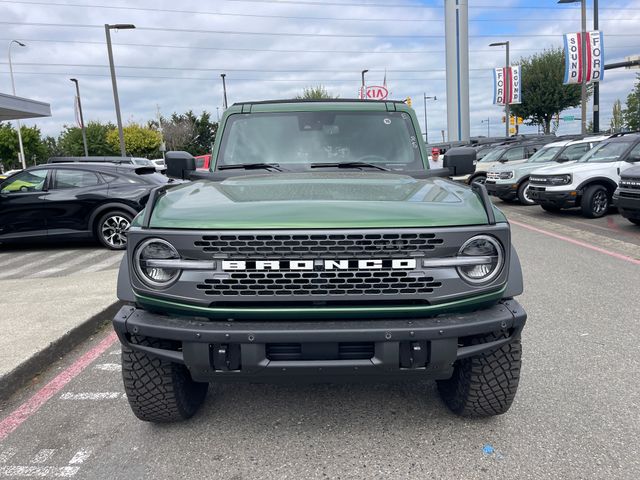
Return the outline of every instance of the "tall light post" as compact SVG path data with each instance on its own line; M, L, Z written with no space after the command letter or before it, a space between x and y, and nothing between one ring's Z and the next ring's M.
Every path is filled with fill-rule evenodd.
M425 144L428 144L428 132L427 113L427 99L431 99L435 101L437 100L437 96L426 96L426 93L423 93L424 103L424 117L425 133Z
M365 78L365 74L370 70L367 69L365 69L361 71L361 99L366 100Z
M12 40L9 44L8 51L8 58L9 64L13 95L16 96L15 84L14 79L12 66L11 53L11 48L14 43L21 47L27 47L24 43L16 40ZM23 144L21 133L21 124L19 120L17 120L17 129L19 144L19 148L20 152L19 157L23 169L26 169L26 162Z
M225 111L228 107L227 99L226 84L226 80L225 82L226 73L225 75L224 73L220 75L222 79L223 89L223 93L224 107Z
M505 78L510 76L509 69L510 65L509 50L510 41L506 41L504 42L496 42L489 45L490 47L499 46L505 46L506 53L505 70L505 77L504 81L505 87L505 96L504 94L505 102L505 136L510 138L510 107L509 103L510 93L510 83L509 78Z
M105 24L105 30L111 76L116 113L119 137L121 156L126 158L126 153L120 109L115 70L111 41L110 30L114 30L135 29L135 25L131 24Z
M80 123L83 141L85 157L88 157L88 147L85 126L84 122L79 88L79 84L78 79L72 78L69 80L75 83L76 91L76 95L78 107Z
M487 123L487 135L488 139L491 135L490 134L490 119L489 117L486 119L481 121L481 125L485 123Z

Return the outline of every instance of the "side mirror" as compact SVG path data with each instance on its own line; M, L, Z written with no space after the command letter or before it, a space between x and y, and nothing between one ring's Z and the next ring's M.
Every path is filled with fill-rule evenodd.
M568 157L564 156L560 156L556 161L559 163L567 162L571 160Z
M451 173L451 176L461 176L471 174L475 172L476 157L476 153L475 149L468 147L458 147L456 148L452 148L447 151L444 156L443 167L448 168Z
M189 179L191 173L193 173L196 169L195 160L193 156L187 152L181 151L171 151L166 153L165 158L166 168L166 175L171 178L180 179Z
M631 163L633 163L640 162L640 155L632 155L634 156L629 156L626 160L626 162Z

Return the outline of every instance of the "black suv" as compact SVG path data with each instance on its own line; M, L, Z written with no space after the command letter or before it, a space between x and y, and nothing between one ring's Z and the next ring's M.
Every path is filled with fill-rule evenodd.
M26 239L95 238L105 247L118 250L126 247L126 232L133 218L145 205L152 189L169 181L166 177L156 172L154 167L141 167L103 163L51 163L30 168L15 174L0 182L0 242L20 241Z
M613 199L614 205L617 207L620 214L636 225L640 225L640 166L633 167L623 172L617 189L614 194Z

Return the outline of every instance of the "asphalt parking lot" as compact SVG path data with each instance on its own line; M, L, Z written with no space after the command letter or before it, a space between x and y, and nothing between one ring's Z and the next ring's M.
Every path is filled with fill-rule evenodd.
M525 292L519 299L530 316L523 335L524 365L518 396L510 412L500 417L482 420L461 419L449 413L438 397L434 383L375 385L326 385L304 386L245 385L212 386L203 409L190 422L158 426L139 422L130 411L121 385L119 345L108 327L55 365L35 383L2 406L0 426L0 477L151 478L431 478L640 479L640 362L638 355L640 304L640 230L615 214L594 222L572 214L550 215L540 210L497 203L513 222L513 240L520 255L525 275Z

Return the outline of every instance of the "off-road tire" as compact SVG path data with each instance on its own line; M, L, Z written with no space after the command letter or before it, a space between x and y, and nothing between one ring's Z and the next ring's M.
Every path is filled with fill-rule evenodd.
M473 184L474 183L485 184L486 180L486 175L477 175L471 179L469 183L469 185Z
M536 204L536 202L530 199L526 196L526 191L529 186L529 180L526 180L522 182L518 188L517 195L518 199L522 205L530 206Z
M122 372L125 390L132 411L140 420L159 423L163 423L186 420L194 415L205 399L209 383L199 383L193 381L187 369L184 365L173 363L142 352L135 351L122 345ZM137 343L156 348L165 349L171 349L171 342L159 340L137 339Z
M445 404L453 412L464 417L483 417L504 414L510 407L516 394L520 375L521 363L521 347L520 338L488 353L463 359L456 362L453 375L450 379L438 381L438 389ZM483 343L499 339L500 335L491 334L486 336L474 338L469 344Z
M542 208L544 210L551 213L557 213L561 211L561 208L559 207L547 204L540 204L540 205Z
M606 215L611 205L611 197L607 189L601 185L593 185L587 188L581 200L581 209L584 216L588 218L599 218ZM604 201L605 207L601 206Z

